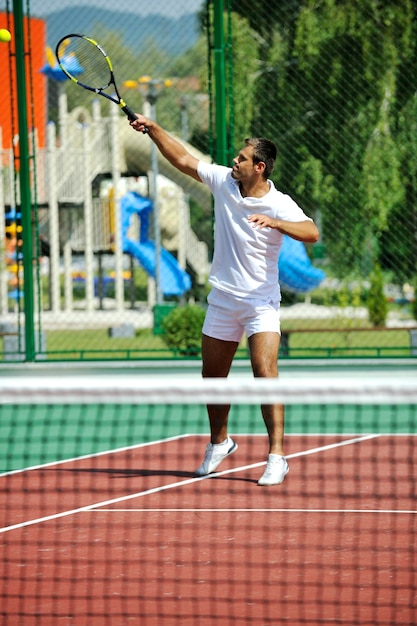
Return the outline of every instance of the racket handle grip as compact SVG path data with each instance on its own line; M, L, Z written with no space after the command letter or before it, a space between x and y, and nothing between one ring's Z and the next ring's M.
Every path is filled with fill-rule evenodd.
M133 121L137 119L137 116L133 110L127 105L126 105L122 107L122 111L126 114L130 121ZM144 128L146 129L142 132L145 134L148 133L148 128Z

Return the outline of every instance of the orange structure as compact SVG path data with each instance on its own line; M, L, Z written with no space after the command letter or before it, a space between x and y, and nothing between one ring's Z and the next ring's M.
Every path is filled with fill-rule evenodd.
M30 18L24 17L24 36L26 56L27 117L29 130L36 127L39 146L44 148L45 142L47 115L47 78L40 71L44 64L46 40L46 22L39 18ZM15 51L14 22L12 14L0 13L0 28L7 28L12 33L12 39L10 43L0 43L0 82L2 90L2 102L0 108L0 126L2 130L2 136L3 148L11 148L14 136L18 134L18 120L16 76L14 55Z

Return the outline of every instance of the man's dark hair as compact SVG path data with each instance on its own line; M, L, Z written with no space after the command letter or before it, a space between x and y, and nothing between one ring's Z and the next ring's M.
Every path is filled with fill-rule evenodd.
M244 140L247 146L252 146L254 151L253 156L253 162L257 163L261 162L265 163L264 178L267 179L270 175L274 167L277 154L277 149L275 143L265 138L248 138Z

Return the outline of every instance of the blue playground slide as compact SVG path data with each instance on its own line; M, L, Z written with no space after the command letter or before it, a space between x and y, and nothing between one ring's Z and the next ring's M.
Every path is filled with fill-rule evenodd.
M317 287L325 279L325 272L322 270L313 266L307 254L304 244L285 235L279 259L279 278L282 287L292 291L303 292L307 292Z
M164 295L171 295L178 296L188 291L191 287L191 277L179 266L175 257L162 247L161 250L161 290ZM143 243L138 242L126 239L123 246L123 250L137 259L142 266L149 275L155 278L156 268L156 258L154 242L149 240Z
M123 251L136 258L148 274L154 279L156 274L156 258L154 242L148 239L149 214L153 208L151 200L135 192L128 192L121 200L122 239ZM192 283L189 274L180 267L175 257L165 249L161 247L161 265L160 269L161 291L166 296L179 296L190 290ZM126 236L133 214L140 214L140 241L133 241Z

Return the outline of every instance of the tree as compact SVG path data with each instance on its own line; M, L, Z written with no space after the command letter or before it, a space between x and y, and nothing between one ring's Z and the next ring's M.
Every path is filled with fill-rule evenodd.
M371 271L374 253L381 263L392 268L397 279L410 274L410 258L416 258L417 232L417 181L415 163L415 111L410 108L417 82L416 62L417 8L410 0L364 0L358 3L347 0L297 0L260 2L256 11L249 10L249 0L231 1L234 11L247 16L259 42L259 75L255 85L256 97L252 127L254 134L265 134L275 140L279 148L279 158L274 177L281 189L291 194L313 215L320 209L323 236L332 269L338 275L353 271ZM399 269L395 270L396 243L391 243L389 225L394 219L402 229L400 215L405 215L410 232L406 233Z
M374 326L381 326L385 325L387 314L387 302L384 293L384 286L383 275L380 266L376 262L370 277L370 285L367 304L368 308L369 319Z

